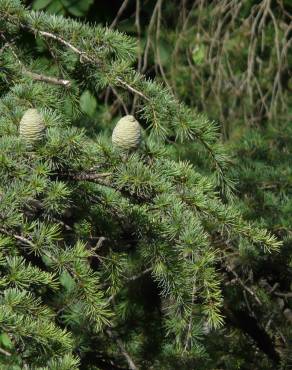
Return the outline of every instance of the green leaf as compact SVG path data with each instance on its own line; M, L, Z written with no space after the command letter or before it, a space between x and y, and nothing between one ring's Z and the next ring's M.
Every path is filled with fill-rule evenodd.
M53 0L35 0L32 5L32 8L35 10L42 10L48 6L52 1Z
M65 271L61 274L60 279L60 281L61 283L69 293L70 292L73 290L74 290L75 286L76 285L74 280L70 275L70 274Z
M92 4L93 4L94 0L87 0L77 1L67 0L63 0L62 2L64 7L65 7L68 12L69 13L75 16L80 17L85 15L89 9Z
M13 348L13 344L10 338L7 333L2 333L0 336L0 341L1 345L8 349L9 349Z
M196 45L193 50L192 53L192 58L194 63L199 65L203 63L205 58L205 47L202 43L202 45Z
M53 14L64 14L65 12L64 6L60 0L52 0L46 10L48 13Z
M170 47L165 41L161 40L159 42L158 49L160 62L163 66L167 66L169 64L171 53L172 51Z
M93 117L96 111L97 105L97 103L95 97L91 94L89 90L85 90L81 96L80 99L80 107L82 111L88 115L88 116Z

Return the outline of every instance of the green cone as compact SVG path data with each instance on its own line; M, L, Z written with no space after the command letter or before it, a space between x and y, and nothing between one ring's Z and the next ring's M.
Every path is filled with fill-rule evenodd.
M139 122L131 115L126 115L119 120L116 125L113 131L112 135L112 139L113 145L120 149L125 150L130 150L137 149L141 142L141 128Z
M45 125L44 125L42 116L40 115L36 109L28 109L24 114L20 122L19 129L20 136L29 144L34 144L42 139L44 135L45 131Z

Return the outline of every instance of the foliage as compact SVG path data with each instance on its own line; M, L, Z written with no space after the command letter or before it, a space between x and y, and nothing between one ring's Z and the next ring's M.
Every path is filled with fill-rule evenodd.
M188 369L241 368L273 368L276 363L284 369L289 362L289 348L283 341L292 337L286 322L290 296L287 282L291 276L291 261L289 219L291 203L286 165L289 160L289 132L286 124L276 135L272 126L270 133L247 132L246 137L235 149L242 160L233 171L233 176L239 179L239 188L245 203L234 196L234 185L228 174L230 161L219 139L218 127L206 117L180 102L163 84L141 74L141 65L134 68L137 47L133 39L109 28L94 26L57 16L27 10L16 0L1 0L1 93L0 111L1 181L0 227L1 301L0 314L1 368L72 369L140 368L171 369L177 366ZM131 111L145 129L143 147L127 156L111 146L110 135L118 117ZM31 149L19 136L19 124L24 112L33 107L41 112L46 128L46 137ZM193 50L193 63L201 63L204 49ZM34 3L34 7L48 10L55 1ZM278 212L266 213L267 197ZM284 246L271 234L264 227L271 229L284 241ZM271 163L267 169L263 152L268 153ZM82 15L69 10L69 1L64 14ZM158 1L155 9L158 17L162 2ZM279 164L275 172L270 171L275 162ZM276 228L273 216L280 221ZM270 276L262 272L271 269ZM265 186L273 186L267 193ZM276 348L274 339L280 342Z
M35 0L33 3L33 10L42 10L48 13L63 15L68 14L74 16L80 17L85 15L94 1L94 0L71 1L69 0Z
M262 121L268 121L277 118L287 121L291 83L291 56L289 52L291 44L291 3L280 0L276 2L266 1L207 1L185 0L169 2L160 0L147 6L142 4L133 11L132 19L120 21L120 28L136 35L140 41L140 69L149 74L152 69L178 97L199 110L207 112L209 117L220 120L223 134L226 140L241 123L258 126Z

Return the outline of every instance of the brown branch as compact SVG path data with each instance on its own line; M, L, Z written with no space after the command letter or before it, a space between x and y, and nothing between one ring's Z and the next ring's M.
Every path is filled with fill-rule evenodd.
M157 17L156 37L156 54L158 66L162 77L165 83L169 90L173 92L171 85L169 83L165 74L161 59L160 50L159 39L160 41L160 35L161 17L162 19L161 11L163 0L158 0L157 5L158 6Z
M22 73L23 73L30 77L34 80L46 82L51 83L49 84L61 85L67 88L71 87L71 81L69 80L60 79L50 76L48 76L29 71L24 65L14 50L12 44L8 42L4 34L2 33L1 32L1 37L5 42L4 46L1 48L0 52L2 52L4 48L4 47L8 47L13 55L17 62L20 66Z
M262 285L269 294L273 294L276 296L286 298L292 298L292 292L281 292L276 290L279 286L280 285L278 282L276 283L272 286L264 279L262 279Z
M112 90L114 94L120 102L124 110L125 114L127 114L128 116L129 112L128 109L123 99L120 95L116 90L115 88L111 87Z
M109 176L113 174L111 173L78 173L74 174L69 173L64 175L69 176L69 177L78 180L84 180L93 181L98 180L102 178L108 177Z
M144 52L143 63L142 72L143 74L146 70L147 69L148 55L150 48L151 43L151 39L150 35L152 30L158 9L158 5L157 7L158 2L157 2L153 10L153 11L149 24L147 31L147 40L146 45L144 49L145 50Z
M71 81L69 80L60 79L53 77L44 75L29 71L25 68L23 68L23 72L27 75L33 79L37 81L47 82L51 84L64 86L64 87L68 88L71 87Z
M138 367L137 367L127 351L126 350L124 345L122 341L117 337L116 337L110 329L106 329L106 332L110 338L115 340L122 354L125 358L131 370L138 370Z
M97 242L94 248L90 249L93 251L95 251L101 248L104 241L108 239L102 236L100 237L99 237Z
M9 47L9 43L5 42L7 43L3 43L5 44L0 48L0 54L2 54L2 53L5 49Z
M67 172L69 173L61 173L60 175L61 177L69 180L86 181L93 182L97 184L115 189L114 185L110 183L110 182L107 178L113 174L111 173L73 173Z
M35 33L37 33L42 36L53 39L59 42L70 49L76 53L80 56L80 61L84 60L88 62L96 64L97 63L98 63L96 59L92 58L82 51L67 41L60 37L56 35L49 32L36 30L29 27L28 28ZM22 24L21 25L22 27L26 28L28 27Z
M227 264L225 264L227 270L233 274L235 278L235 279L243 288L245 290L252 296L253 296L256 301L259 305L262 305L262 303L258 297L256 293L247 286L244 283L240 278L238 274L232 268L232 267Z
M133 93L138 95L144 99L148 101L150 101L150 98L145 95L140 91L134 88L120 78L118 76L116 79L119 83L125 87L130 91Z
M292 298L292 292L290 292L284 293L275 291L273 294L280 297L287 298Z
M138 279L148 273L152 271L152 267L151 267L149 268L148 268L140 273L136 275L130 276L132 277L127 278L127 281L134 281Z
M186 352L189 345L189 343L192 337L191 338L191 333L193 322L193 314L191 313L189 322L188 327L186 338L184 349ZM192 292L192 300L191 298L192 306L194 303L196 288L195 282L194 281Z
M153 269L154 268L150 267L140 273L136 275L134 275L125 279L129 282L131 282L137 280L143 276L147 274L153 270ZM119 292L115 292L108 298L107 303L109 303L114 300L114 299L118 293Z
M6 356L10 357L11 355L11 353L7 351L0 347L0 353L4 354Z
M138 55L138 62L137 69L139 73L141 72L142 64L142 53L141 34L140 15L140 0L136 0L135 22L135 24L137 31L137 35ZM135 94L133 99L131 111L131 114L134 115L138 98L139 97Z
M129 0L124 0L124 1L119 9L115 18L109 27L110 28L111 28L115 27L119 19L126 8L128 4Z

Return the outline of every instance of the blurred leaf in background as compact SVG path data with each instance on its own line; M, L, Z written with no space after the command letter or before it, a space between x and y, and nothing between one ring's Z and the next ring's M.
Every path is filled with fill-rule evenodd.
M205 47L202 43L201 45L197 45L193 48L192 53L192 59L194 63L199 65L203 63L205 59Z
M95 98L90 92L89 90L85 90L82 94L80 98L80 107L82 111L83 112L87 114L88 116L93 117L96 111L97 106L97 102Z
M67 14L72 15L78 17L83 17L87 13L91 6L94 2L94 0L38 0L34 0L32 6L34 10L42 10L54 14L60 14L64 15Z

